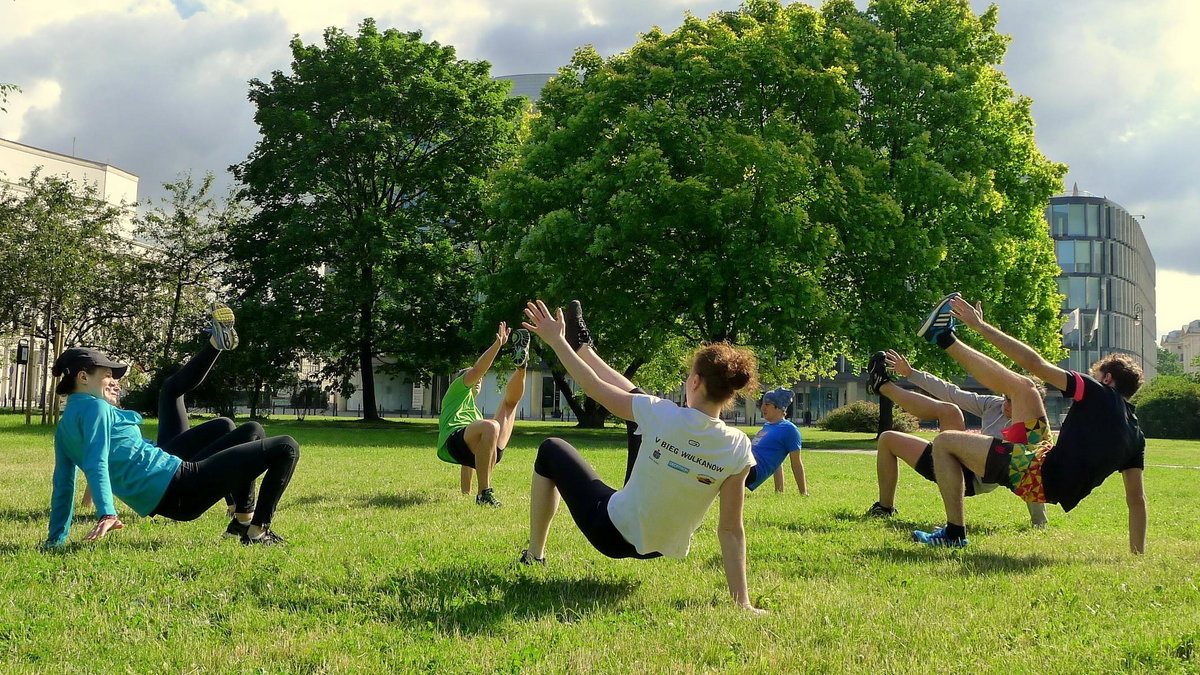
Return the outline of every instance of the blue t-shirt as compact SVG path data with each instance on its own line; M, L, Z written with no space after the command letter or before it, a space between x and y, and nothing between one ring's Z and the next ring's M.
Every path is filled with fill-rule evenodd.
M799 429L789 420L784 419L776 423L765 423L752 442L752 452L756 460L754 481L746 486L753 491L775 473L789 453L801 449L802 441Z
M119 497L140 515L148 515L156 508L182 461L148 442L141 435L139 425L143 420L136 412L119 409L89 394L76 393L70 395L55 432L55 461L48 544L54 546L64 544L73 518L76 466L83 471L92 489L97 515L116 515L114 497Z

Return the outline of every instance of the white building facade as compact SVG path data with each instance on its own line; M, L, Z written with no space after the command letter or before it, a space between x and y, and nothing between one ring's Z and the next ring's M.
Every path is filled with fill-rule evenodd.
M66 155L0 138L0 183L19 189L18 182L38 169L42 177L55 176L66 177L77 183L95 186L98 195L109 204L128 207L118 223L118 234L131 245L138 198L138 176L105 163ZM6 330L0 332L0 408L20 408L30 401L37 407L46 393L46 377L38 369L44 369L51 358L41 341ZM4 269L0 283L18 283L20 270Z

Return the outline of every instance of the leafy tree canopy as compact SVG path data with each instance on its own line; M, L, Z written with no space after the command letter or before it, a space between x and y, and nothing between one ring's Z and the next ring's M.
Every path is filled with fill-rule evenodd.
M495 273L484 281L494 314L510 317L531 294L558 304L579 296L605 353L632 367L661 358L661 345L726 339L756 346L771 381L828 369L836 352L862 356L881 347L925 348L935 371L947 362L912 336L928 306L952 289L985 302L991 320L1052 358L1060 356L1058 272L1042 210L1061 183L1064 166L1048 161L1035 146L1029 99L1015 95L999 69L1008 38L995 32L996 8L977 15L961 0L878 0L860 12L850 0L831 0L820 7L753 0L736 11L688 18L672 33L652 28L630 50L607 59L583 47L545 88L518 159L499 173L490 205L493 219L480 235Z
M291 44L293 59L290 73L275 72L268 81L252 80L249 94L262 136L251 155L233 170L258 214L235 232L233 250L238 259L258 264L257 284L273 299L290 295L289 305L303 308L314 348L330 365L330 373L346 381L354 371L362 371L365 415L374 417L373 363L382 356L419 378L448 368L471 349L460 333L474 311L472 229L481 216L480 201L488 172L508 159L514 151L523 102L507 98L508 83L491 80L487 62L459 60L451 47L424 41L418 32L380 31L369 18L354 36L334 28L325 31L323 45L306 45L296 37Z

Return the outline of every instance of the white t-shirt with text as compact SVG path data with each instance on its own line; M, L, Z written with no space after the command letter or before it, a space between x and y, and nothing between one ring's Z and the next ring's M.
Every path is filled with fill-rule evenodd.
M627 484L609 499L608 513L615 527L640 554L658 552L667 557L684 558L688 553L691 537L719 492L723 481L755 464L749 438L742 432L695 409L681 407L670 401L647 395L635 395L632 412L642 440L632 474Z

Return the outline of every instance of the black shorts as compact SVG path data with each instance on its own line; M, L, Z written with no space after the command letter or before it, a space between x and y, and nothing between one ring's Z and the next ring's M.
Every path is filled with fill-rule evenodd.
M457 464L469 467L475 468L475 457L465 441L465 435L466 427L463 427L453 432L447 439L446 444L447 451ZM500 462L504 452L504 448L497 448L496 453L496 465Z
M926 446L924 451L918 460L914 468L917 473L932 482L936 482L936 477L934 472L933 449L932 442ZM970 470L964 466L963 469L963 475L965 487L965 496L972 496L976 495L975 486L976 475Z
M751 466L748 472L744 483L747 487L751 485L757 478L757 466Z

